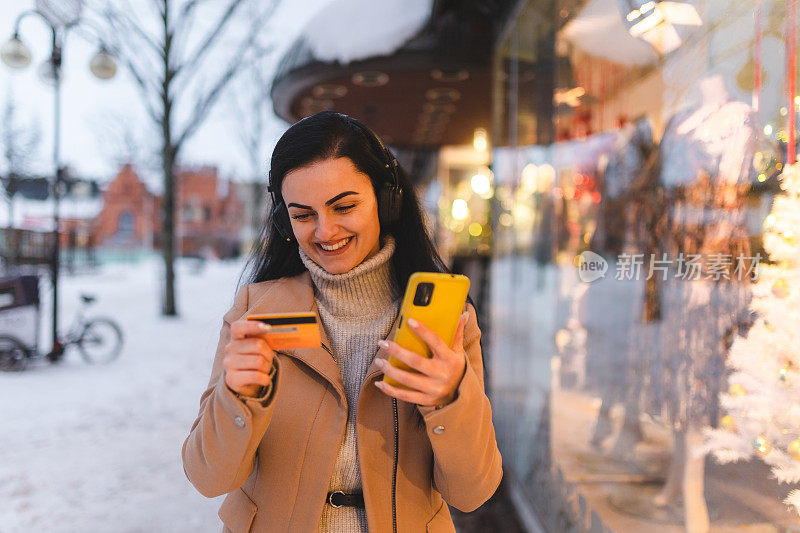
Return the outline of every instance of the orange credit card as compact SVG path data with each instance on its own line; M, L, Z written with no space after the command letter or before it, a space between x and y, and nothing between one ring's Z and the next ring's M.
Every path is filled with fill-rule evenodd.
M246 319L263 322L272 326L272 330L263 334L270 346L274 350L317 347L321 347L321 338L316 314L312 312L305 312L301 313L285 313L265 315L250 315Z

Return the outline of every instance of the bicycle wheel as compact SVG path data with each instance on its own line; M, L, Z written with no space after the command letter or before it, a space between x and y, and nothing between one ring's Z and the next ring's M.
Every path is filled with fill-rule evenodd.
M118 325L110 319L102 318L88 320L76 342L82 357L88 364L106 364L114 360L120 353L122 346L122 332Z
M15 371L18 372L23 370L27 367L28 359L28 350L21 341L13 337L4 335L0 337L0 371L11 372Z

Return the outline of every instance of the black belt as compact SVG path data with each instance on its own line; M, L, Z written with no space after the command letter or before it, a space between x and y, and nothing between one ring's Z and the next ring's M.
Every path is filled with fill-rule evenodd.
M326 502L334 507L350 506L363 507L365 506L363 496L363 492L358 492L350 494L345 493L342 491L336 491L327 493Z

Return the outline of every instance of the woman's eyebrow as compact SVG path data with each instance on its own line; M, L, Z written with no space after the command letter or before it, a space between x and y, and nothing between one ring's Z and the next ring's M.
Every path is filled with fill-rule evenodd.
M353 191L346 191L337 195L325 202L325 206L329 206L338 200L349 195L356 195L360 193ZM287 207L296 207L298 208L311 210L313 209L309 206L295 203L291 203L287 204Z

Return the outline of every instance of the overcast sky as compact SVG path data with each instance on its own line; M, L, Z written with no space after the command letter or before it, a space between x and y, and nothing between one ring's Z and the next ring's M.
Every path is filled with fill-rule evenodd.
M153 139L138 93L124 68L120 67L115 78L108 81L97 80L89 71L88 64L97 49L73 32L65 45L63 66L61 160L82 175L104 180L114 175L120 151L115 148L126 127L118 126L122 122L139 139ZM38 124L41 134L37 171L44 174L52 173L53 109L53 91L36 76L39 65L47 58L50 47L49 27L31 17L24 20L21 29L21 37L33 53L33 62L25 71L13 71L0 62L0 110L4 106L10 92L14 95L22 122ZM245 179L252 174L246 153L239 144L235 129L237 120L229 99L222 98L205 124L184 147L181 158L185 163L196 165L209 164L218 166L224 175L237 179ZM275 34L280 48L273 61L277 60L312 15L331 0L285 0L267 30ZM34 0L0 0L0 43L5 43L13 33L14 20L21 11L34 7ZM270 126L271 136L276 140L286 125L276 117ZM264 170L270 154L264 153ZM271 142L264 151L271 151Z

